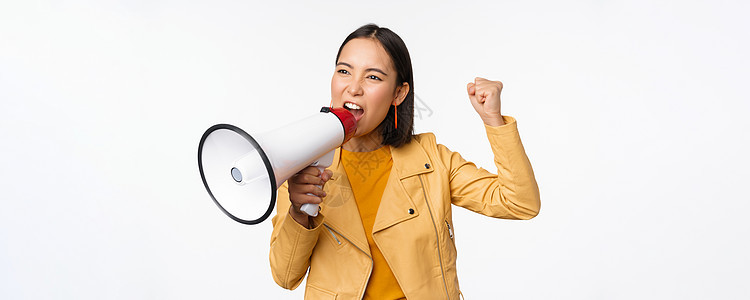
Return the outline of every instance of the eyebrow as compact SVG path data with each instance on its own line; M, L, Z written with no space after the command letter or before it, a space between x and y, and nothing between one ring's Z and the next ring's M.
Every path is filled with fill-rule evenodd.
M384 75L384 76L388 76L388 74L378 68L368 68L365 70L366 72L373 71L378 72ZM342 65L353 69L353 67L349 64L345 62L340 62L336 64L337 66Z

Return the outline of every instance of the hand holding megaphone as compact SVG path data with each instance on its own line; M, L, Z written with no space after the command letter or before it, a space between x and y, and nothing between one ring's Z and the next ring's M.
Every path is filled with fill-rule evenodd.
M323 190L324 185L332 177L332 172L321 167L315 166L309 166L293 176L288 181L289 198L291 202L290 214L299 224L306 225L308 221L307 216L316 216L318 212L319 206L326 194Z

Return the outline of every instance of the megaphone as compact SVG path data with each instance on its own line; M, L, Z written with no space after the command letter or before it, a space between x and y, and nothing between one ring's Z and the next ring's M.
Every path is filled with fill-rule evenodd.
M238 222L245 224L257 224L265 220L271 213L275 205L277 188L293 175L308 166L316 166L322 171L332 164L335 149L347 142L354 134L357 126L355 117L346 109L323 107L320 112L298 121L254 137L238 127L227 124L217 124L207 129L200 141L198 151L198 162L200 173L204 186L215 203L226 215ZM317 204L304 204L300 209L310 216L317 216L319 208Z

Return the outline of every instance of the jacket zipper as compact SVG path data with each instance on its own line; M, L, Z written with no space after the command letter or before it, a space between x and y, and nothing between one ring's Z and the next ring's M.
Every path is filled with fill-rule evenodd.
M445 223L447 227L449 234L450 239L453 240L453 231L450 225L446 219L445 222Z
M436 241L438 249L439 260L441 272L442 276L447 299L450 299L450 295L448 292L443 263L442 260L442 253L440 245L439 236L436 223L431 210L431 207L427 198L422 178L422 175L418 175L422 189L425 202L427 205L435 232L436 236Z
M350 244L365 254L371 261L371 265L370 270L368 274L367 280L364 282L364 286L361 289L361 293L359 298L362 298L364 295L364 291L369 280L371 276L374 265L374 262L371 256L366 253L368 252L366 252L350 241L347 237L343 235L339 232L333 229L326 224L322 224L328 229L331 234L336 233L343 238ZM339 241L334 234L334 238L335 238L337 242Z
M333 231L329 228L327 227L329 226L325 226L326 228L338 244L339 245L341 245L341 242L340 241L336 236Z

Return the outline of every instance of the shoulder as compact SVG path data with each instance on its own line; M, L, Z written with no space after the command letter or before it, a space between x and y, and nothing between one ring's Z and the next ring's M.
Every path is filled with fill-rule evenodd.
M410 159L417 159L416 155L421 157L425 156L431 156L436 153L439 147L436 141L436 137L433 133L430 132L426 133L414 134L409 142L398 147L392 147L391 150L392 155L404 157L408 157Z
M436 140L436 136L431 132L425 132L427 133L422 133L414 135L413 138L413 142L415 142L421 145L426 145L428 146L437 144Z
M413 146L417 146L423 150L428 156L433 157L439 155L446 150L449 150L443 145L438 143L435 133L429 132L425 133L421 133L414 136L411 143Z

